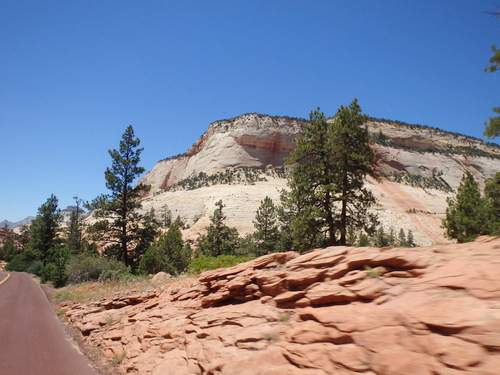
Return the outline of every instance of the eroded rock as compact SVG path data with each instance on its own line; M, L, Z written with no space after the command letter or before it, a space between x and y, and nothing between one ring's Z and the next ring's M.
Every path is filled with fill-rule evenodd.
M480 238L475 243L413 248L331 248L315 250L302 255L294 253L272 254L230 268L204 272L191 286L181 289L163 285L163 292L137 293L106 298L93 305L67 304L66 319L81 330L87 343L98 346L107 356L124 356L116 371L132 374L294 374L301 375L348 374L381 375L419 374L428 375L498 374L500 353L500 238ZM163 283L176 283L174 278Z

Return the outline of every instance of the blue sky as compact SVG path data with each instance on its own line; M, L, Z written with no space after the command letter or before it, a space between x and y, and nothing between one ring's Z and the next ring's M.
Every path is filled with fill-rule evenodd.
M0 5L0 220L16 221L35 213L51 194L57 195L61 209L73 203L73 195L88 200L106 192L104 170L112 163L107 150L116 148L127 125L132 125L144 148L141 165L149 170L161 159L184 152L204 133L211 122L253 112L306 118L319 105L328 117L334 115L339 106L349 104L356 96L364 112L372 116L432 126L477 137L482 136L484 122L493 114L490 109L500 105L499 85L500 73L484 74L483 69L491 55L490 46L500 43L500 22L483 12L498 9L494 1L470 0L355 0L295 0L129 1L125 0L55 1L3 0Z

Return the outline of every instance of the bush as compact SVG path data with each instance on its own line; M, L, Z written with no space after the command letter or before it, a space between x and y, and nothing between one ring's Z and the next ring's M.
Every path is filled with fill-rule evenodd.
M235 266L236 265L248 261L252 259L251 257L241 256L240 257L232 255L222 255L215 257L203 255L200 255L191 262L188 267L189 273L194 274L199 274L204 271Z
M90 281L95 281L99 280L104 281L114 279L119 279L130 273L130 268L123 263L119 261L112 259L103 258L95 256L81 255L74 258L67 264L66 269L69 283L80 283Z
M35 260L31 262L26 270L26 272L39 276L43 268L43 262L40 260Z
M8 264L6 265L5 270L7 271L22 272L26 271L30 264L28 262L24 253L22 253L14 256Z
M40 272L41 283L53 282L55 287L57 288L61 287L65 285L68 279L66 274L63 269L56 264L52 263L48 263Z
M167 233L160 236L148 249L139 262L139 272L143 274L154 274L163 271L173 275L177 275L185 271L191 258L192 250L189 244L184 244L179 224L177 221L172 224Z

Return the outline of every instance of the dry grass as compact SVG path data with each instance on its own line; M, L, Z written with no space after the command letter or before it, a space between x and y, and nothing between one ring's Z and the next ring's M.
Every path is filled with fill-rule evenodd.
M88 282L80 284L71 285L58 289L53 298L53 304L60 305L66 302L76 302L84 304L89 304L104 298L110 298L114 296L136 293L149 292L154 290L175 289L180 289L191 286L193 282L196 278L191 276L182 276L165 281L156 283L149 278L121 281L97 282Z

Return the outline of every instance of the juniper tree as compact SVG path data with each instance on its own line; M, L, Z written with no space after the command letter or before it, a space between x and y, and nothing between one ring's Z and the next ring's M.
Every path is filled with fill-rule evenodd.
M376 176L374 168L375 154L371 148L368 131L363 125L369 117L361 114L361 109L356 99L347 107L341 106L335 116L333 122L329 122L319 108L310 114L310 120L301 133L296 142L296 148L285 162L293 167L288 182L290 189L290 199L298 205L297 213L291 223L291 228L296 239L306 236L314 238L323 237L325 245L345 245L349 226L373 233L377 218L368 213L368 209L375 201L373 194L363 186L366 175Z

